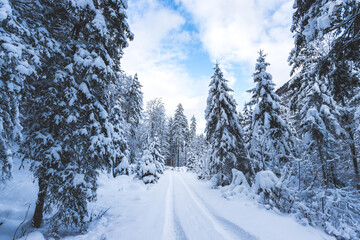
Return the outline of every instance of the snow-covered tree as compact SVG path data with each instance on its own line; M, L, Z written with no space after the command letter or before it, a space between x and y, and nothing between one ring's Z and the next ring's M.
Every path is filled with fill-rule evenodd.
M167 121L166 136L167 148L164 155L165 155L165 157L166 165L171 166L175 166L176 147L175 144L173 130L173 118L170 117Z
M148 149L144 150L142 158L138 161L137 172L139 177L143 180L145 184L152 183L156 183L159 177L158 174L156 166L154 161L153 156Z
M252 118L253 112L250 106L246 103L244 104L243 113L240 115L243 117L239 117L241 126L242 126L243 131L244 135L244 141L248 149L251 137L252 127Z
M173 120L173 138L175 145L176 151L175 162L175 166L181 166L185 164L187 142L189 134L189 128L187 119L185 115L184 114L184 110L181 103L177 106Z
M40 2L43 12L39 17L43 25L42 29L53 41L47 44L48 48L42 52L42 71L38 73L38 78L30 83L24 105L25 119L24 123L28 132L27 137L22 149L27 159L31 160L31 168L38 180L39 186L39 193L32 224L38 228L41 223L44 210L54 209L50 219L51 226L55 229L62 225L84 228L88 219L87 203L95 199L97 185L96 180L99 169L106 169L110 170L114 162L120 162L125 156L126 140L123 134L124 123L121 105L118 95L121 91L118 80L122 77L120 62L123 49L133 37L126 20L126 2L99 1L89 1L84 4L78 4L74 2L63 1L49 2Z
M206 137L210 144L212 149L210 160L211 168L213 174L218 174L219 178L218 184L222 185L231 183L231 172L232 168L238 169L245 173L250 173L250 164L247 151L244 143L242 131L236 109L236 103L234 97L229 93L233 91L227 85L228 81L224 78L218 63L216 63L214 69L215 70L214 74L211 78L210 87L205 114L205 118L207 122L205 131Z
M327 79L327 86L336 103L343 108L342 114L341 124L347 133L344 137L348 147L347 151L344 151L344 158L350 157L352 160L355 174L358 174L358 151L354 139L355 130L352 123L353 108L349 109L348 104L358 91L360 85L360 81L358 73L360 66L359 62L360 58L360 39L359 16L360 3L354 0L344 1L304 1L296 0L294 5L295 11L293 17L292 31L295 39L295 46L290 55L289 61L293 68L293 73L304 67L304 61L309 61L309 54L304 54L312 50L311 58L313 59L311 70L316 73L321 78ZM325 50L319 51L319 44L325 45Z
M143 94L141 90L142 87L138 79L137 73L133 77L129 77L129 81L128 86L124 94L124 99L121 99L122 104L125 114L125 121L129 124L129 128L127 132L127 139L130 151L129 156L130 162L134 162L136 157L137 152L139 152L138 140L140 136L138 136L139 132L138 128L142 117L143 98Z
M12 142L20 140L21 136L20 111L19 106L21 99L21 92L27 78L35 78L39 65L39 50L33 47L37 40L39 45L48 40L44 33L38 30L36 26L39 24L39 20L34 18L34 4L25 5L17 1L2 1L0 4L0 37L1 41L0 48L0 183L11 178L12 160L13 155L12 148ZM34 36L36 31L38 39Z
M191 149L188 154L188 160L186 164L186 166L189 172L190 171L195 171L197 166L197 164L198 158L197 160L195 153L191 150L193 149Z
M190 141L193 141L196 137L197 124L195 116L194 115L191 119L190 127L190 131L189 135L190 137Z
M139 124L142 117L143 95L142 91L141 90L142 86L139 81L136 73L133 78L130 78L130 84L124 97L124 105L125 117L126 121L132 125L133 127L137 127Z
M251 101L247 104L255 107L254 108L251 124L251 138L249 142L249 151L255 170L271 170L276 173L280 173L280 168L292 158L293 146L291 132L286 122L281 118L280 107L280 99L274 91L275 84L273 83L271 74L266 71L267 66L271 65L265 61L266 55L260 50L253 76L254 82L256 86L248 91L252 94Z
M156 171L161 174L164 172L164 164L165 164L160 143L160 142L157 136L155 136L151 142L149 148L150 153L152 156L156 167Z

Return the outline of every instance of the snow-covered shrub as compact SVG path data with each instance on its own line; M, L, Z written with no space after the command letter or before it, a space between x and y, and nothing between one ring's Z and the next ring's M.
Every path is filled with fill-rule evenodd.
M129 175L131 174L131 170L129 162L127 158L127 157L124 156L121 162L116 168L114 172L115 172L115 175Z
M250 190L251 190L250 186L244 174L240 171L236 169L232 169L232 180L230 185L223 187L222 192L222 196L226 198L228 198L237 194L242 194L246 195L246 196L250 194Z
M240 171L236 169L232 169L232 180L231 185L234 186L242 185L247 188L249 189L250 187L246 179L244 174Z
M137 172L138 176L143 180L145 184L158 182L156 181L159 179L158 174L155 163L154 162L152 154L148 151L150 150L145 150L142 157L138 163L138 167Z
M360 235L360 192L344 188L342 189L328 189L310 188L296 193L297 200L292 209L298 219L312 226L320 226L329 234L334 236L339 239L359 239Z
M278 185L279 181L278 177L271 171L267 170L263 171L261 171L256 174L255 178L255 182L253 186L252 187L254 193L258 195L257 200L259 203L264 204L266 208L272 208L277 203L273 201L275 200L273 199L278 199L279 195L277 194L282 190L280 190Z
M154 137L154 138L150 144L149 151L153 158L153 160L155 164L157 173L158 173L162 174L164 171L164 167L165 163L164 162L164 158L162 154L160 140L157 138L159 137Z
M253 187L254 191L257 193L264 192L268 192L274 189L279 180L277 176L271 171L267 170L263 171L261 171L256 174L255 179L255 183Z

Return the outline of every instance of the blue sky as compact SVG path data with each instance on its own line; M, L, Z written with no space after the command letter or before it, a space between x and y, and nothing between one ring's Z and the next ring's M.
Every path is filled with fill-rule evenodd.
M267 60L271 65L268 70L273 75L273 79L276 85L280 86L288 80L290 69L286 61L293 44L292 36L289 29L292 17L292 0L150 0L129 0L128 19L135 38L124 51L122 66L126 73L131 75L138 73L143 89L145 102L156 97L162 97L168 115L172 115L178 103L182 103L189 119L193 114L197 118L199 133L203 131L205 126L204 113L210 78L213 73L214 62L219 61L224 74L230 85L234 90L234 96L238 104L238 109L242 109L244 102L250 97L245 91L253 86L251 76L253 72L259 49L264 49L268 56Z

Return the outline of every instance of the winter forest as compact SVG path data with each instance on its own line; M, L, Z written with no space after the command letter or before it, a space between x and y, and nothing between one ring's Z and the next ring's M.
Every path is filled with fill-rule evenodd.
M259 49L251 70L252 88L246 90L250 97L244 104L238 104L234 98L241 95L233 89L224 72L221 60L214 62L212 75L208 76L206 109L203 109L206 124L204 133L199 130L199 118L185 115L186 109L179 101L175 111L168 111L162 96L144 102L142 75L126 73L122 67L124 51L137 36L128 20L128 0L0 0L0 239L92 239L96 240L139 239L266 239L360 239L360 177L359 172L360 140L360 0L294 0L291 31L293 44L287 60L291 68L286 84L275 87L266 49Z

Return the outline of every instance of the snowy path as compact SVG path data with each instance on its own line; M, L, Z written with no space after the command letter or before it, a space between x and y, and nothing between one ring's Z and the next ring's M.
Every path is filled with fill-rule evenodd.
M166 171L157 184L145 187L139 183L132 182L130 178L123 176L118 180L102 179L102 186L99 191L99 202L106 206L112 206L108 213L97 223L92 226L89 232L83 236L69 237L65 239L83 239L96 240L100 239L115 240L141 240L145 239L156 240L223 240L253 240L257 239L266 240L314 240L333 239L322 232L310 227L301 226L291 217L281 216L269 211L259 208L254 202L248 202L238 199L227 200L221 196L221 191L210 188L207 182L198 181L192 173Z
M174 173L175 197L175 209L185 233L186 236L190 239L224 239L228 240L235 239L256 239L255 237L241 229L241 228L230 222L223 221L223 220L215 215L208 209L204 203L189 186L184 180L179 173Z
M235 198L228 200L222 197L220 190L210 188L209 183L197 180L194 174L184 172L166 171L157 184L151 185L145 185L140 181L134 181L128 176L120 176L114 179L104 174L100 176L97 202L90 205L90 209L109 209L103 217L90 225L88 232L84 235L70 236L63 238L69 240L141 240L145 239L154 240L237 240L304 240L314 240L333 239L322 232L311 227L300 226L291 216L282 216L259 207L254 201ZM12 236L13 228L9 229L8 233L0 226L0 236ZM40 232L34 232L27 239L42 240ZM18 183L17 188L23 187L29 189L31 185L24 180L23 184ZM23 216L18 217L15 211L13 216L9 212L6 216L16 218L20 222ZM24 199L29 196L29 192L24 191L24 196L18 196L17 199ZM0 204L10 204L10 201L4 201L0 200ZM14 221L14 228L19 223ZM18 192L22 192L20 188Z

